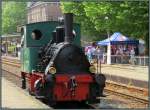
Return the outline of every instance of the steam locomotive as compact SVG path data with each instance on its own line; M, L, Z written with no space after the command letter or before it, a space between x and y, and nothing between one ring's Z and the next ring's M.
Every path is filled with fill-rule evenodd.
M25 89L28 87L29 93L36 96L38 98L42 98L47 99L49 103L52 103L62 101L74 101L94 103L100 100L96 98L103 95L103 90L105 86L105 76L102 74L96 74L92 71L94 71L94 66L90 64L85 55L79 43L80 29L78 24L73 23L73 13L64 13L64 21L56 22L43 22L28 24L22 28L22 32L23 40L21 54L21 61L22 69L21 73L22 81L22 88Z

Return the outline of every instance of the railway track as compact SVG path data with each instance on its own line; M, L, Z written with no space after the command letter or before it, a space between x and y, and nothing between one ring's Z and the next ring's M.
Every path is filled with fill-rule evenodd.
M119 92L109 89L105 89L105 93L106 92L109 94L111 94L123 97L137 102L138 103L144 104L148 106L149 102L148 99L141 98L137 97L127 94L126 94Z
M20 60L16 58L12 59L10 58L2 57L1 60L4 61L15 62L18 63L16 62L20 63Z
M148 97L148 89L142 88L131 86L126 85L118 83L116 83L111 81L107 81L106 84L105 92L109 94L110 94L122 97L126 99L132 100L138 103L143 104L147 106L148 106L149 102Z
M125 84L117 83L112 81L108 81L106 82L107 87L111 88L110 87L114 89L115 88L118 89L119 88L119 89L124 89L130 91L130 92L136 92L140 94L143 94L143 96L148 96L148 89L145 88L140 88L140 87L130 86L130 85L125 85ZM113 88L113 87L115 87Z
M117 83L109 81L106 82L106 87L104 91L108 94L110 95L114 95L122 97L126 99L132 100L138 103L145 104L143 105L147 105L149 104L148 97L148 90L143 88L134 87L130 86ZM13 66L18 67L20 67L20 62L16 61L10 61L6 59L1 61L3 62L2 63ZM10 72L8 73L18 78L20 78L20 76L16 74ZM91 107L95 108L97 107L95 107L91 105L90 105ZM9 71L3 70L6 72L7 72ZM147 97L148 98L143 98L143 97ZM128 91L128 93L126 92L124 91ZM120 90L122 91L117 91ZM20 81L21 83L21 80ZM141 97L138 97L139 96Z
M3 77L8 80L12 82L14 84L19 87L21 87L21 77L19 75L12 73L14 72L10 72L6 70L4 70L2 68L2 77Z
M1 63L13 66L20 68L21 66L21 64L19 60L14 60L6 59L2 59L0 62Z

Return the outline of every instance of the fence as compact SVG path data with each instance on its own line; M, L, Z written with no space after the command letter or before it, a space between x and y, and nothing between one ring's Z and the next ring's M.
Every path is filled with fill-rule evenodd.
M130 64L134 65L147 66L149 65L149 57L147 56L134 56L132 59L131 56L123 55L111 55L111 63L114 64ZM107 63L107 55L104 55L102 62L103 60L103 63Z

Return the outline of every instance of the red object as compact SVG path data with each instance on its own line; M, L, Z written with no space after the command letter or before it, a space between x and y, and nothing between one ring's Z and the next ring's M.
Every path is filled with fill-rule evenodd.
M34 92L35 91L34 86L36 80L41 79L42 79L43 84L44 82L44 78L43 80L44 74L45 73L31 73L33 74L29 73L22 73L26 76L27 82L29 86L28 88L29 88L31 92Z
M89 87L90 83L94 82L93 81L93 79L92 75L88 74L75 74L77 75L71 74L55 74L55 80L56 78L54 85L55 83L53 90L53 92L55 99L53 100L58 101L78 101L87 100L90 93L89 92ZM35 81L39 79L39 77L40 79L41 77L43 84L45 80L44 77L44 73L36 73L28 74L30 73L25 73L28 78L29 88L31 92L34 92L35 91L34 86ZM75 86L77 87L71 88L69 87L69 83L72 77L74 77L74 79L77 85Z
M57 101L79 101L86 100L88 98L89 94L89 85L92 81L93 83L93 80L91 76L91 75L86 74L84 75L56 75L56 84L54 88L54 95ZM68 85L67 85L71 77L71 76L75 76L75 79L77 83L77 87L75 87L74 94L71 90L71 89L68 88Z
M35 73L33 73L30 77L29 83L30 87L29 85L30 88L29 88L32 92L36 91L34 89L34 85L35 81L39 79L43 79L43 74Z

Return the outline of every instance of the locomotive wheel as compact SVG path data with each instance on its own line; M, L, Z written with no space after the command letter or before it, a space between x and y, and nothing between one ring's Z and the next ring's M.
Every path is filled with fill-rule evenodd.
M105 88L105 84L106 78L103 74L96 74L95 77L96 82L101 86L104 86Z
M41 81L43 80L39 79L37 80L36 80L34 85L35 89L35 96L37 99L41 99L45 98L43 95L44 90L43 92L43 86Z

